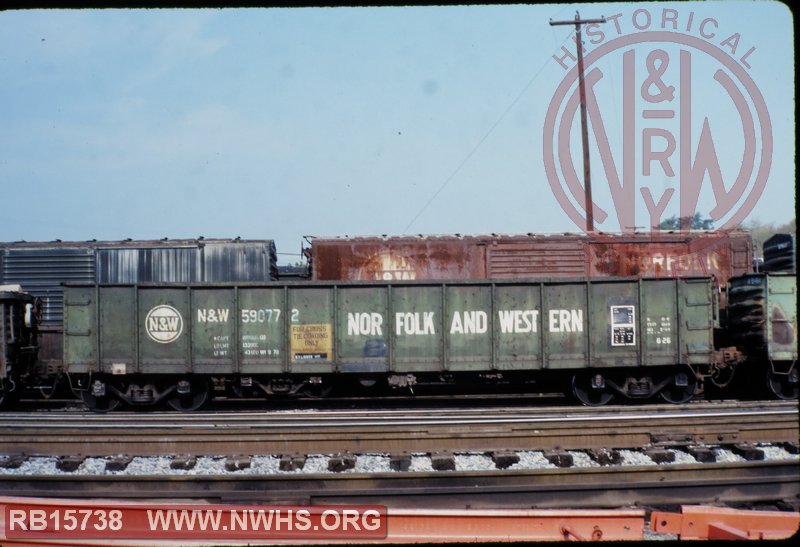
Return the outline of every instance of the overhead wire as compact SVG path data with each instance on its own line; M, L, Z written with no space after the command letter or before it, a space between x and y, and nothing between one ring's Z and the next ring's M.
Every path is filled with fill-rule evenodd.
M409 230L419 218L438 196L449 184L506 117L514 107L521 99L546 67L551 60L549 56L542 65L507 107L478 142L466 155L451 173L405 227L402 232L406 235ZM571 38L572 34L569 34L556 48L561 47Z

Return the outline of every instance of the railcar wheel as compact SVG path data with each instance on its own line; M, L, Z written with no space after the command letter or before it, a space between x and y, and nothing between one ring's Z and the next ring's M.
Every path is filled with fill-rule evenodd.
M601 406L607 404L613 400L614 394L610 392L604 382L598 380L598 375L590 374L575 374L572 379L572 391L575 397L583 404L587 406Z
M113 411L115 409L120 405L121 401L115 397L106 395L97 397L87 390L82 390L80 393L80 397L89 410L93 412L102 413Z
M178 382L172 395L167 398L167 403L174 409L183 412L190 412L198 409L209 399L209 388L208 383L202 380L192 379L194 380L182 380Z
M304 397L315 399L319 399L327 397L330 393L332 389L332 386L324 386L317 384L316 384L305 387L301 392Z
M688 402L695 396L697 388L697 378L691 371L687 372L680 371L676 373L669 378L669 383L660 390L659 395L664 401L673 404L683 404Z
M798 399L798 387L800 382L798 370L795 366L788 374L780 374L776 373L770 368L767 373L767 386L771 393L780 399L787 400Z

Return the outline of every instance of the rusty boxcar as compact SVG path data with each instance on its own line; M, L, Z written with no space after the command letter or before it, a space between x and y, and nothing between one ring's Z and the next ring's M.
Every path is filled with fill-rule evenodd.
M753 272L753 245L751 235L744 231L681 232L634 233L618 235L598 233L591 234L444 236L396 237L309 238L311 246L305 250L310 262L312 279L328 281L347 280L428 280L595 277L633 276L640 277L676 277L713 276L720 287L724 287L730 277Z

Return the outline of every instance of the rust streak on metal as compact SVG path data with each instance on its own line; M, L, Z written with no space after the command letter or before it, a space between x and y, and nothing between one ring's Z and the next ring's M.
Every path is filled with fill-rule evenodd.
M599 233L585 234L445 236L397 237L316 238L311 240L312 275L314 280L430 280L543 277L551 278L628 276L645 277L713 276L721 286L732 276L752 272L752 238L747 232L733 231L729 232L660 232L617 235Z

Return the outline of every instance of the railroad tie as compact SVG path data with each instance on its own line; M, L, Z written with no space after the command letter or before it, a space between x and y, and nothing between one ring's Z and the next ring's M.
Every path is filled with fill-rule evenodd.
M563 468L572 467L574 463L574 459L572 455L566 451L560 450L551 450L543 453L543 456L552 464L558 467Z
M306 456L302 454L290 454L286 455L282 455L279 464L279 470L289 472L303 469L306 462Z
M439 471L455 470L456 468L454 454L447 452L439 452L430 454L431 465L434 470Z
M795 455L797 455L800 451L797 443L789 442L782 444L782 447L789 453Z
M0 468L9 469L17 469L27 460L27 456L23 454L13 454L0 458Z
M77 470L86 458L86 456L78 455L73 455L71 456L63 456L58 459L56 465L57 469L66 472L73 472Z
M712 463L716 461L716 455L713 450L707 447L693 446L686 447L686 451L700 463Z
M405 452L400 453L391 454L389 463L390 467L393 471L399 471L403 472L409 470L412 462L412 454Z
M621 454L616 450L605 448L594 448L586 451L586 452L590 458L602 466L619 464L622 460Z
M227 458L225 462L225 469L228 471L236 471L244 469L247 469L251 467L251 460L250 456L244 455L235 455Z
M656 463L671 463L675 461L675 453L670 450L661 448L657 448L648 448L643 453Z
M505 469L519 462L520 458L517 452L511 451L493 451L491 454L491 458L495 465L499 469Z
M352 454L346 453L344 454L336 454L330 457L328 461L328 470L334 472L339 472L355 468L356 456Z
M731 451L749 461L760 461L765 459L765 455L763 450L752 445L744 443L731 446Z
M305 454L284 454L281 458L278 468L282 471L297 471L304 468L306 464L306 458Z
M126 454L119 454L112 457L107 461L106 460L105 469L107 471L123 471L129 465L133 458L133 457Z
M192 470L196 465L198 459L194 456L190 455L178 455L173 458L170 464L170 468L176 470Z

